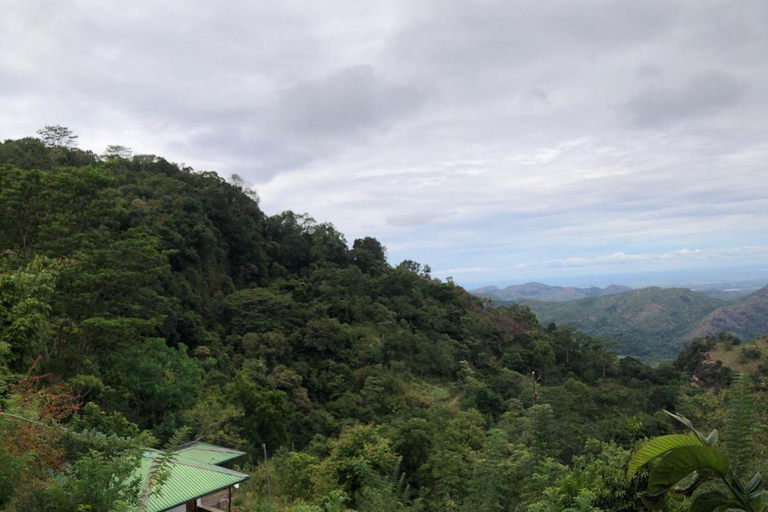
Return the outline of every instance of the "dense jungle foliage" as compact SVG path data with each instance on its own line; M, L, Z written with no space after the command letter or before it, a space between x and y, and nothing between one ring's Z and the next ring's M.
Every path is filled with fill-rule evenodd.
M644 477L630 484L625 475L632 450L648 437L678 432L679 426L660 410L679 411L702 425L728 430L726 413L732 374L726 367L708 364L695 343L674 364L651 368L632 358L619 358L607 348L611 341L552 324L542 327L527 306L491 308L452 282L431 278L429 267L410 260L391 266L384 247L373 237L348 241L332 226L292 212L267 217L259 207L258 197L236 177L227 182L213 172L197 172L151 155L132 156L116 145L102 157L76 148L70 140L28 138L0 143L0 510L93 511L136 509L136 487L109 484L126 481L144 445L161 443L186 426L195 438L248 451L242 469L254 475L237 493L236 510L356 511L643 511L639 497ZM766 380L752 378L749 392L765 399ZM681 497L665 504L667 510L680 510L687 502ZM759 431L753 436L761 456L767 441ZM267 493L264 469L270 470L272 496ZM762 457L754 457L749 470L762 469ZM756 422L767 419L756 407ZM260 459L265 444L270 461Z

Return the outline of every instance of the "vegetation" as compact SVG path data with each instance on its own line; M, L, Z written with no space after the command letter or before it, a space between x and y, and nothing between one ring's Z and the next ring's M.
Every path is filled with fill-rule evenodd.
M566 301L619 293L631 290L628 286L610 285L605 288L594 287L586 288L551 286L541 283L531 282L518 285L512 285L502 289L495 286L489 286L473 290L472 293L481 297L489 298L495 301L518 301L528 299L542 301Z
M594 336L605 336L616 340L615 348L619 353L633 356L649 362L673 359L686 341L692 339L691 333L708 314L727 303L722 300L685 289L664 289L652 287L615 294L564 302L544 302L526 301L543 323L553 322L574 327Z
M228 182L214 173L197 172L150 155L132 155L128 148L113 146L102 156L76 148L70 132L65 139L30 138L0 143L0 510L84 511L136 510L148 491L128 478L143 447L159 443L172 446L188 428L191 437L242 449L249 454L243 464L253 477L238 492L235 510L332 511L641 511L636 485L626 482L625 471L635 445L650 437L675 434L677 425L658 410L672 410L719 429L745 423L727 419L731 374L722 365L702 380L706 350L694 343L675 364L652 368L631 357L618 359L605 340L553 324L544 328L526 305L491 308L456 285L431 278L429 267L410 260L391 266L383 246L370 236L349 242L332 226L292 212L267 217L259 207L257 195L235 177ZM741 399L764 403L767 383L758 375L741 383ZM676 511L687 502L676 498L661 506ZM763 470L763 458L752 456L749 470ZM752 433L756 446L767 446L763 433ZM264 469L270 470L272 496L267 491ZM755 407L755 422L766 421L763 411ZM262 462L262 444L268 448L268 463ZM162 481L161 459L155 472Z
M690 338L715 335L721 332L727 332L745 340L750 340L768 332L768 286L748 295L733 303L719 308L710 313L690 334Z
M736 379L732 391L726 426L728 438L726 454L716 448L719 438L717 429L705 436L695 429L691 421L679 414L667 413L692 431L689 435L674 434L654 438L637 451L630 462L627 474L629 480L642 468L658 458L658 463L653 466L648 477L647 490L640 494L650 508L656 508L669 492L691 496L701 486L712 480L717 482L706 490L697 494L690 506L692 512L713 512L724 511L761 512L768 509L765 499L766 491L761 473L756 473L745 483L742 476L750 466L753 447L754 411L746 379L740 374ZM685 485L677 486L681 481L685 481Z

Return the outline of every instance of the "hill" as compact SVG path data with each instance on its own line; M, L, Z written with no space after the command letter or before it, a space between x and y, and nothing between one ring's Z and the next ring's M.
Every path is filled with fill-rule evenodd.
M334 226L291 211L269 216L261 210L256 195L234 176L229 182L213 172L198 172L154 156L98 155L29 138L0 145L0 510L15 512L34 510L126 510L118 501L136 501L128 486L119 486L154 437L165 440L187 427L192 438L246 451L243 469L254 473L238 490L233 510L404 512L523 510L643 510L624 474L635 442L676 428L659 409L682 410L696 419L712 413L712 401L698 399L708 390L692 387L689 367L647 367L635 358L618 358L603 341L571 328L541 325L529 307L518 303L495 308L452 283L433 278L428 268L410 260L390 264L383 244L369 236L349 242ZM646 322L665 320L653 308L669 305L659 298L646 297ZM676 301L697 303L682 291ZM621 294L584 300L617 299Z
M731 304L725 305L716 309L709 314L694 328L687 334L686 340L712 335L722 332L726 332L734 335L743 340L749 340L757 336L768 333L768 286L767 286Z
M726 305L725 301L685 289L676 288L668 289L652 287L610 295L564 302L525 301L536 314L544 325L551 322L572 326L594 336L610 336L618 342L615 349L621 354L634 356L651 361L673 358L679 351L683 342L688 339L689 333L701 323L710 313Z
M94 501L80 491L110 488L125 468L117 465L117 438L146 442L142 429L163 440L187 426L193 438L244 450L253 464L267 449L277 510L339 510L339 504L359 512L390 510L524 510L541 500L537 511L576 506L574 499L555 494L569 487L570 466L588 456L611 462L622 475L632 441L672 428L656 411L677 405L679 377L668 369L650 369L632 358L619 359L598 340L572 329L543 328L528 307L517 304L493 309L455 284L432 278L427 268L409 260L390 265L381 242L369 236L349 242L333 226L290 211L270 216L261 211L256 195L235 178L229 181L212 172L198 172L154 156L103 156L30 138L0 143L0 433L0 510L83 510ZM580 505L610 510L630 510L634 497L623 478L600 492L617 500L580 499ZM239 492L247 510L269 509L259 471ZM401 470L414 493L408 497L397 480ZM530 478L532 466L552 468L541 478ZM70 430L83 435L60 440ZM99 510L120 509L105 503Z
M736 345L732 340L725 336L720 336L707 352L708 359L715 362L720 362L724 368L728 368L734 372L757 374L765 374L764 368L768 362L768 336L760 336L749 342Z
M502 289L495 286L490 286L472 290L471 293L478 296L497 300L514 301L529 299L543 301L565 301L613 294L631 290L628 286L612 285L605 288L594 287L586 288L552 286L536 282L530 282L524 284L512 285Z
M691 377L690 383L698 387L721 388L728 385L737 373L745 373L763 379L768 373L768 335L760 336L747 343L743 343L733 335L725 333L721 333L715 336L696 338L687 344L674 363L675 368L684 372Z

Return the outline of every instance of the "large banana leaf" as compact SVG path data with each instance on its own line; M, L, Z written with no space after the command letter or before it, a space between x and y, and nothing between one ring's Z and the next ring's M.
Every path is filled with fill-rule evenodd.
M657 457L673 449L688 446L701 446L702 444L697 437L690 435L675 434L656 437L641 447L634 455L630 461L627 473L627 478L631 479L641 467Z
M741 504L737 501L724 495L723 493L716 491L712 491L710 492L705 492L697 495L690 507L690 512L721 512L730 509L741 509Z
M681 480L695 471L703 472L714 471L722 477L726 476L729 470L729 462L725 455L707 446L686 446L676 448L668 452L653 469L650 475L648 485L648 492L652 494L663 492L671 487Z

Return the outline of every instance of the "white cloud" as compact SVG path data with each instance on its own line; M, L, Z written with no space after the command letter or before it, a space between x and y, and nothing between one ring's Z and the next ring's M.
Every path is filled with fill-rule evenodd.
M725 248L693 249L684 248L679 250L657 253L641 253L629 254L622 252L618 252L590 257L573 257L547 262L546 266L555 268L560 267L598 267L608 265L622 265L634 263L673 264L689 264L694 261L714 261L722 264L732 259L757 259L768 258L768 246L753 247L747 247Z
M489 271L491 269L484 267L470 267L466 268L457 268L441 270L432 271L432 275L439 277L442 276L446 276L446 277L463 274L471 274Z

